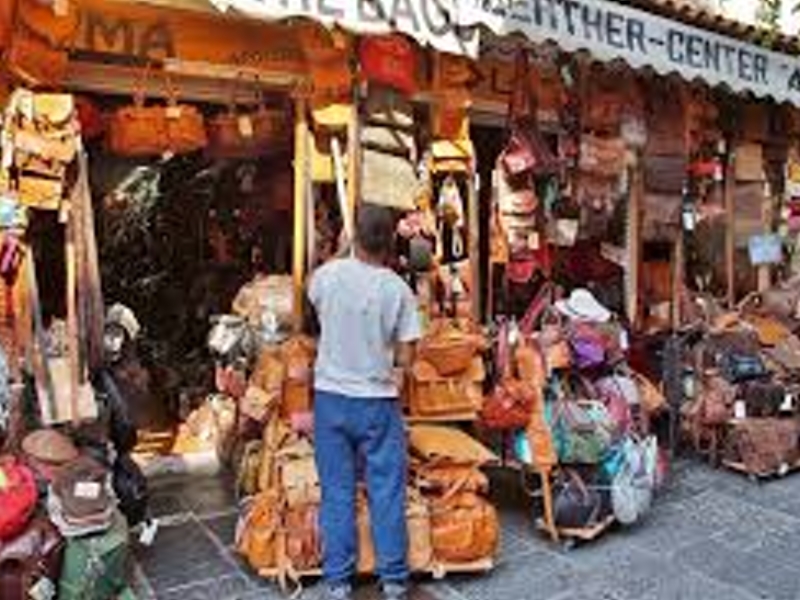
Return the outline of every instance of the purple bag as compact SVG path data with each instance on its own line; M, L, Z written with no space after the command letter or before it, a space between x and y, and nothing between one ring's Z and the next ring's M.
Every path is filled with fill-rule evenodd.
M573 363L578 369L587 369L603 365L606 361L607 355L608 343L603 333L594 324L577 322L570 325L569 340L570 346L572 351Z

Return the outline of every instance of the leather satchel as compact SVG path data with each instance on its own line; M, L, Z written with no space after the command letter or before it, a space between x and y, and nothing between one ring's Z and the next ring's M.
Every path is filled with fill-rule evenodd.
M416 360L412 368L409 388L409 411L412 416L440 416L472 414L479 412L483 401L482 383L485 378L485 371L483 361L479 355L472 359L469 368L456 375L446 376L440 373L431 363L424 360Z
M4 600L27 600L33 597L31 593L36 587L45 585L45 579L56 585L60 576L65 541L54 525L46 518L35 518L19 535L0 544L0 597Z
M724 425L733 415L733 406L736 395L736 388L715 373L704 377L700 399L699 419L702 426L717 426Z
M203 116L196 107L178 103L174 89L168 88L168 104L145 106L145 96L144 87L149 70L146 70L135 94L133 104L119 109L113 114L109 125L108 142L110 151L118 155L135 157L156 156L171 152L177 154L194 152L207 146L207 136Z
M493 557L497 550L499 539L499 526L497 513L493 505L480 495L469 491L457 491L452 493L430 498L431 508L431 535L434 561L442 563L465 563Z
M215 158L249 158L266 154L271 146L283 145L290 136L290 127L291 121L285 110L271 109L261 105L254 111L240 111L235 104L226 111L212 118L208 124L208 154Z

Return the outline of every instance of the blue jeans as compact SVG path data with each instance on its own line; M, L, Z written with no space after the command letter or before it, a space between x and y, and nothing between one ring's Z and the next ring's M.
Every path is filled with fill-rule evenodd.
M406 519L407 446L400 406L396 399L374 398L355 398L316 390L314 405L314 437L316 462L322 489L322 500L320 517L323 549L323 575L330 585L346 584L355 573L357 554L356 506L356 487L362 461L367 487L372 538L375 546L377 573L382 582L404 583L408 577L407 556L408 537Z

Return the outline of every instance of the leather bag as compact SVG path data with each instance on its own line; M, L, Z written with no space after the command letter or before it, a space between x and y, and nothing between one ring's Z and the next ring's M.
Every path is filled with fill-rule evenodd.
M284 343L281 348L282 359L285 366L286 379L284 381L280 414L285 418L289 418L293 415L306 413L310 412L312 403L312 388L313 364L315 353L314 343L311 339L304 336L297 336Z
M620 177L625 169L625 157L626 151L624 139L618 137L604 138L590 134L586 134L581 137L579 167L581 171L597 176L606 177Z
M469 368L458 374L447 376L443 375L430 363L424 360L416 360L412 368L409 389L409 411L412 416L452 416L477 413L480 409L483 401L482 384L486 376L483 361L479 356L472 359Z
M538 392L532 385L519 379L508 377L501 380L495 388L493 392L484 402L480 415L481 423L487 428L497 430L506 430L525 428L530 421L535 401L535 396Z
M406 514L408 537L407 563L410 570L414 572L424 571L429 568L432 558L430 512L427 500L415 489L409 488L407 492L407 501ZM374 573L376 566L376 558L372 535L368 502L364 493L360 493L357 497L357 514L358 552L357 569L359 573Z
M108 142L110 151L118 155L135 157L158 156L171 152L180 154L194 152L207 146L207 137L203 116L196 107L178 103L174 89L168 86L168 100L166 104L146 106L144 86L150 69L146 69L135 93L133 104L114 111L109 125Z
M557 482L553 505L554 520L557 526L563 528L584 528L597 524L602 516L603 501L599 493L594 487L589 487L574 469L567 469L563 478Z
M727 441L725 453L727 459L743 463L749 473L760 475L770 475L779 472L781 468L795 464L800 454L798 450L798 431L797 424L793 419L771 418L763 419L749 418L736 424Z
M431 536L434 561L442 563L463 563L493 557L497 551L499 540L499 528L498 517L494 506L480 495L469 491L456 491L437 497L430 497L431 515Z
M701 424L705 426L720 426L726 424L733 415L733 406L736 395L736 388L718 375L710 374L703 377L700 399L699 418Z
M13 76L25 85L31 87L56 87L62 84L66 76L68 61L68 54L65 50L57 48L28 30L26 26L20 25L13 35L5 54L5 67Z
M15 537L0 543L0 596L5 600L30 600L30 592L43 584L46 579L55 586L60 576L65 544L63 538L53 524L46 518L35 518Z
M319 525L319 503L309 502L294 505L287 508L284 517L283 534L285 538L286 559L291 568L298 572L318 568L321 563L321 539Z
M481 337L459 327L453 320L443 320L434 323L429 333L419 345L418 356L432 365L439 374L447 376L461 373L469 368L474 357L483 344Z
M413 44L400 34L381 36L370 36L362 38L358 50L362 76L366 81L390 87L407 95L413 95L417 89L416 76L418 69L417 55Z
M234 100L227 110L208 121L208 154L216 158L244 158L257 157L265 154L274 147L284 146L291 137L291 119L285 110L268 108L262 104L255 110L244 111L239 108Z
M12 538L24 530L35 508L38 497L38 493L33 472L15 458L6 456L0 459L0 507L0 541Z
M238 526L236 546L239 553L244 556L252 568L256 570L271 568L277 566L278 558L278 540L282 529L281 518L282 505L276 493L271 491L259 493L245 510Z

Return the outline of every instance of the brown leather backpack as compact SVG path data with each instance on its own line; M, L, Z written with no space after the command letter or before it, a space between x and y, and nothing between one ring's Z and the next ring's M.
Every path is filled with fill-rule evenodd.
M470 562L493 557L497 549L499 540L499 528L496 510L485 498L473 492L460 490L441 496L431 497L431 532L434 560L441 563L459 563Z

